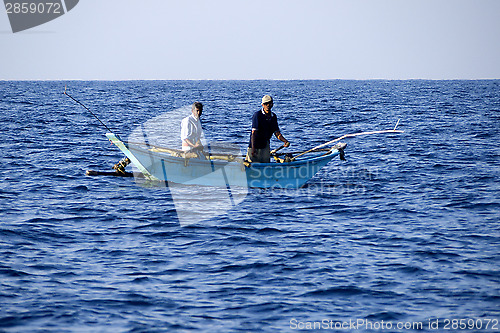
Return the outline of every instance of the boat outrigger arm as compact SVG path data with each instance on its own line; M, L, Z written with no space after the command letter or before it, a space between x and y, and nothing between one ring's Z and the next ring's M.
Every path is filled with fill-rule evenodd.
M330 141L303 152L291 158L291 162L295 160L299 157L305 154L319 150L319 149L332 144L333 143L339 141L343 139L348 138L364 135L378 134L395 133L403 133L405 132L401 130L397 130L397 126L399 125L400 118L398 120L394 128L395 129L377 131L363 132L347 134L335 139Z

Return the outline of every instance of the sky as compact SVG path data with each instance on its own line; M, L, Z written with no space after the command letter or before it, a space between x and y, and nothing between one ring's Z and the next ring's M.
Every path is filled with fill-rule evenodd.
M126 80L157 79L161 80L194 79L222 80L230 79L500 79L500 0L174 0L81 0L76 7L61 17L42 25L22 32L12 33L5 8L0 8L0 80Z

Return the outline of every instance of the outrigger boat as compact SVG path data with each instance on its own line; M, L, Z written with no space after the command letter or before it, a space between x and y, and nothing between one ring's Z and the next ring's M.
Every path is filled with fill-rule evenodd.
M241 154L230 154L212 153L210 145L207 146L207 150L199 153L189 152L184 152L180 150L154 146L143 143L123 142L114 133L106 133L107 138L118 147L126 156L129 161L148 179L172 182L178 184L216 186L229 188L233 186L245 187L294 189L304 186L318 171L329 163L336 156L344 159L345 143L337 142L343 139L362 135L388 133L400 133L404 131L397 130L399 119L393 130L386 130L348 134L315 147L306 151L300 152L295 156L286 153L283 159L277 153L283 146L271 152L276 162L266 163L248 163ZM120 168L115 166L115 169L123 171L126 163L122 163ZM328 145L332 146L325 149Z
M186 152L169 148L153 146L140 143L123 142L114 133L106 133L107 138L120 149L134 166L147 178L152 180L167 181L179 184L230 187L234 186L260 188L277 188L292 189L301 187L336 156L343 158L346 143L338 143L331 148L314 151L311 156L294 159L287 154L283 159L274 151L275 162L267 163L247 163L241 154L234 154L212 153L210 144L202 153Z
M132 176L125 172L126 165L132 163L142 176L148 179L173 183L177 184L215 186L229 189L234 186L242 187L295 189L304 186L318 171L329 163L336 155L344 160L344 150L347 144L338 142L343 139L362 135L388 133L404 133L396 129L399 123L391 130L387 130L347 134L303 152L292 154L280 154L276 152L284 146L270 152L276 162L268 163L250 163L245 160L239 149L234 149L232 154L214 152L209 144L203 152L184 152L180 150L156 146L142 142L124 142L107 127L90 109L67 93L65 88L64 94L89 111L108 131L106 137L125 154L126 158L114 166L115 172L105 172L87 171L87 175L101 175ZM309 153L308 157L303 156Z

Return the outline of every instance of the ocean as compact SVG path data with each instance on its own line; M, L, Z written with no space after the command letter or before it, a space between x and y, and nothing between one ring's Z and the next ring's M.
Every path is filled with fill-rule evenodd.
M293 332L302 331L399 332L499 332L500 324L500 80L459 81L383 81L256 81L0 81L0 162L0 332ZM207 139L228 141L246 150L250 134L252 114L259 109L263 94L273 95L281 132L291 143L289 150L304 150L349 133L392 129L398 121L403 134L375 135L346 139L345 161L334 159L302 188L296 190L250 189L243 201L220 215L186 226L180 224L168 187L140 187L133 178L85 176L87 170L111 171L111 166L125 156L105 138L106 129L87 111L63 94L66 84L69 93L83 103L109 127L124 138L148 120L199 101L204 104L203 124ZM281 144L273 138L272 149Z

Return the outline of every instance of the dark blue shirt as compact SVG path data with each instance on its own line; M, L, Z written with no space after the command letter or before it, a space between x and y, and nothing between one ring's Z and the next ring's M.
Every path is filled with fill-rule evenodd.
M279 128L276 113L275 115L272 111L270 115L264 114L262 110L258 110L260 111L255 112L252 119L252 130L255 129L257 130L255 134L255 149L264 149L274 133L279 130ZM252 148L252 140L250 136L249 148Z

